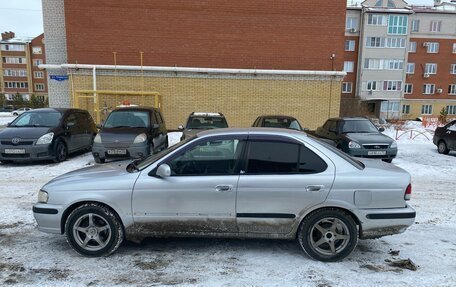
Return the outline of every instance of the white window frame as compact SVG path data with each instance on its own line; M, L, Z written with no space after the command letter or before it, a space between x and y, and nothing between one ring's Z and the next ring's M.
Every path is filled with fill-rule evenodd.
M441 30L442 21L438 20L432 20L430 23L430 32L440 32Z
M385 47L388 48L405 48L406 46L406 40L405 38L395 37L387 37L385 43Z
M352 89L353 83L351 82L343 82L342 85L342 93L352 93Z
M380 108L381 112L399 112L400 106L400 102L398 101L383 101L381 102L381 106Z
M2 44L1 46L1 50L4 51L25 51L25 45L11 44Z
M345 40L345 51L355 51L355 47L356 41L354 40ZM348 48L347 46L348 43Z
M425 66L425 74L437 74L437 64L435 63L426 63Z
M364 87L364 90L367 91L380 91L381 83L382 82L376 81L367 81L363 83Z
M420 20L418 19L414 19L413 21L412 19L411 26L411 32L419 32Z
M404 94L412 94L413 92L413 84L409 83L405 83L404 86Z
M450 74L456 74L456 64L451 64Z
M387 17L386 15L378 14L368 14L367 24L369 25L378 26L386 26L387 24Z
M408 16L406 15L389 15L388 22L388 27L387 34L390 35L407 35L408 25ZM396 18L397 18L397 23L393 23L396 21L392 21Z
M421 114L424 115L432 115L433 110L433 106L428 104L424 104L426 105L422 105L421 110Z
M402 107L402 114L410 114L410 105L408 104L403 104Z
M456 84L450 84L448 90L448 94L451 95L456 95Z
M26 64L26 58L24 57L3 57L2 62L8 64Z
M33 46L32 49L32 54L42 54L42 47L40 46Z
M346 20L346 28L347 30L351 29L355 28L353 29L358 29L358 18L356 17L347 17Z
M415 42L410 42L409 45L409 51L407 52L412 53L416 53L416 51L417 43Z
M41 79L45 78L44 77L44 72L42 71L34 71L34 78Z
M22 69L4 69L3 71L3 75L5 76L16 77L27 77L27 71Z
M344 67L343 71L344 71L348 73L354 72L354 62L352 61L344 61Z
M41 59L33 59L33 66L39 67L38 66L42 64L43 64L43 60Z
M406 74L414 74L415 72L415 63L407 63Z
M427 42L427 53L439 53L439 42Z
M392 80L387 80L383 82L383 91L401 91L402 87L402 81Z
M385 38L383 37L367 37L366 40L366 47L369 48L381 48L385 47Z
M35 83L35 90L38 91L45 91L45 84L43 83Z
M450 115L456 115L456 105L447 105L446 108L447 114Z
M456 43L453 43L452 52L453 53L455 54L456 52Z
M436 94L435 93L435 84L424 84L423 87L423 94L428 95Z

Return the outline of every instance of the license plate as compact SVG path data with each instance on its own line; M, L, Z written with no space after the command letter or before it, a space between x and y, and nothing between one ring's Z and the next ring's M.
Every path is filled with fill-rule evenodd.
M8 154L25 154L25 149L5 149L5 153Z
M386 151L368 151L368 155L386 155Z
M107 152L109 155L125 155L127 154L127 150L123 149L108 149Z

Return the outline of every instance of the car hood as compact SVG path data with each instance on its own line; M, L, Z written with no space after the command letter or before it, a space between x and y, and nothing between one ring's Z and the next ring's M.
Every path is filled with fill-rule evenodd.
M22 138L27 139L37 139L43 135L53 130L55 128L51 127L8 127L1 131L0 132L0 139Z
M43 190L55 192L53 191L84 190L97 190L132 189L135 182L140 173L130 173L126 171L126 167L132 160L126 160L87 167L66 173L53 179L43 186Z
M116 141L121 142L133 142L136 136L142 133L146 133L147 135L147 128L137 128L126 127L122 128L103 128L99 133L103 143L116 142Z
M344 135L347 139L355 141L361 144L391 144L394 140L389 137L380 133L348 133Z

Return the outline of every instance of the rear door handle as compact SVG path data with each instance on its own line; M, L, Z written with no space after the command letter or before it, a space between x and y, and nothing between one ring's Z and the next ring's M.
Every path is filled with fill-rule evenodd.
M307 186L306 187L306 191L309 192L315 191L319 191L323 189L324 189L324 185L309 185Z
M221 192L229 192L233 190L233 185L217 185L215 188L216 191Z

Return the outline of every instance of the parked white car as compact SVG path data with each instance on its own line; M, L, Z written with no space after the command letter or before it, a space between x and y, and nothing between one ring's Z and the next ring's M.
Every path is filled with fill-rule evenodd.
M17 116L22 114L27 111L32 110L31 108L25 107L23 108L21 108L13 111L10 113L14 116Z

